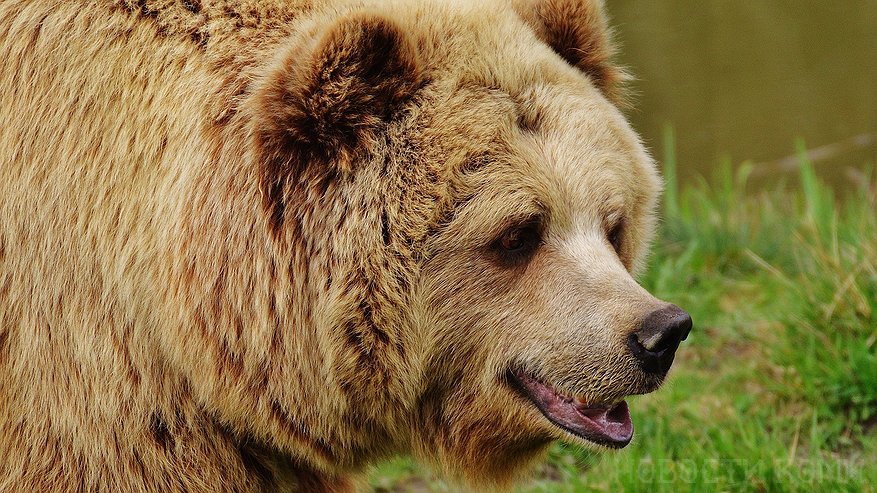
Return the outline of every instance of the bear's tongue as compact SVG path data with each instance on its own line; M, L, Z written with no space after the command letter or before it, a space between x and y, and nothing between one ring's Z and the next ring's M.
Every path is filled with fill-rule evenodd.
M633 426L627 404L624 400L612 406L602 405L589 405L576 398L558 392L547 385L521 371L515 371L513 375L523 391L534 403L544 416L556 425L577 436L609 447L618 448L626 446L633 436Z

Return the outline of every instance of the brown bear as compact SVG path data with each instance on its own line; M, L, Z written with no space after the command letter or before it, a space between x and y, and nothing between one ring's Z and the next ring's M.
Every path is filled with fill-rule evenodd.
M0 491L176 492L343 491L357 487L367 464L395 454L410 454L477 488L506 484L555 439L623 448L634 432L624 397L657 389L692 323L681 309L652 297L633 280L653 232L660 182L653 163L617 107L622 71L612 64L608 32L599 0L3 0L0 11Z

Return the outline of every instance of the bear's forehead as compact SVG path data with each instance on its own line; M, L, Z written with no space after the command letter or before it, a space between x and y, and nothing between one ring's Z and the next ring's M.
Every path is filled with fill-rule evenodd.
M541 83L524 88L515 94L498 87L489 87L458 81L439 90L419 111L417 122L410 127L426 166L435 166L446 176L460 170L474 174L470 188L480 193L521 200L526 196L553 211L591 211L600 216L604 211L622 209L635 202L647 201L659 190L658 179L651 159L621 113L595 88L583 80L561 83Z
M416 108L406 141L415 141L424 165L437 167L437 173L447 176L460 169L485 168L470 184L478 193L518 200L528 197L554 212L575 215L582 211L593 216L651 201L661 187L653 162L620 111L583 72L572 66L539 39L506 1L446 0L442 1L402 0L406 8L399 9L399 21L415 40L427 78L431 81Z
M645 200L649 195L657 193L658 179L654 164L641 142L619 110L590 87L581 92L568 90L566 86L544 86L535 91L542 94L535 97L540 115L538 127L529 135L528 146L535 154L531 158L542 164L556 184L554 188L562 190L566 200L591 202L584 207L590 210L623 208L633 202Z

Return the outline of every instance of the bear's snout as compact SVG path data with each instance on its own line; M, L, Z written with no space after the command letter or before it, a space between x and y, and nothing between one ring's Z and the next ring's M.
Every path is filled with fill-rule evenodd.
M672 304L652 312L646 316L639 330L631 334L628 340L628 346L645 372L661 375L666 374L673 362L676 350L681 341L686 339L692 327L692 320L689 314L677 306Z

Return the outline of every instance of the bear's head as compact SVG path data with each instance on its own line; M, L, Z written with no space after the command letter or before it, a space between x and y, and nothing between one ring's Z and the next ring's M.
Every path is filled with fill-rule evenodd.
M348 448L386 453L411 451L473 481L503 481L555 439L619 448L628 444L634 431L624 397L653 391L660 385L692 323L684 311L647 293L633 278L642 265L655 225L654 211L661 184L653 162L617 106L623 72L610 62L610 38L598 0L498 0L489 2L408 2L322 14L303 24L296 39L283 45L262 78L254 82L248 133L257 165L266 231L279 251L289 252L295 293L308 299L306 330L317 332L319 364L313 364L328 381L317 406L337 411L337 416L319 418L351 429L330 436L352 437ZM383 443L363 445L370 434Z

